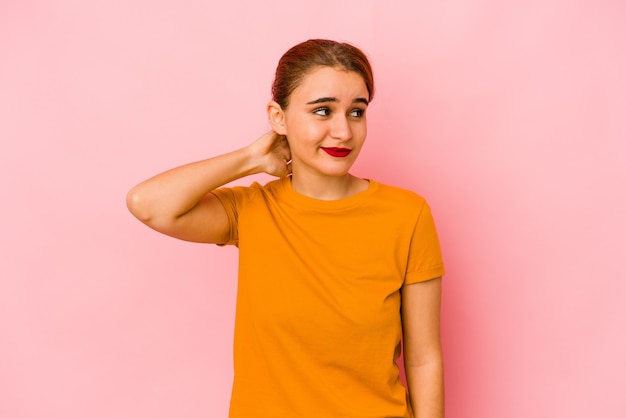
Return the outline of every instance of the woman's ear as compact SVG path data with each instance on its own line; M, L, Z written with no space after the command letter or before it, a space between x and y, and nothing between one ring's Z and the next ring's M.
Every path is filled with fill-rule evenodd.
M273 130L277 133L281 135L287 135L286 127L285 122L285 116L284 112L281 107L278 103L274 101L270 101L267 106L268 119Z

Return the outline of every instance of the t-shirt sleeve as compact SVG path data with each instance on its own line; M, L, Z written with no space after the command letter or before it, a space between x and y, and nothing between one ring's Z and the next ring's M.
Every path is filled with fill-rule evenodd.
M237 246L239 241L238 230L238 220L239 214L250 188L246 187L234 187L232 188L220 188L212 191L211 193L216 196L223 206L226 212L229 222L229 237L227 242L217 245L233 245Z
M414 230L410 245L408 261L404 284L410 284L428 280L440 277L445 273L439 241L434 221L429 205L424 201L415 224Z

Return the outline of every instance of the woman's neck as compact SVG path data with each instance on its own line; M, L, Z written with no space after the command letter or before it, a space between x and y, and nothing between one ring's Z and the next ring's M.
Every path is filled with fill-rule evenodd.
M308 197L321 200L338 200L346 198L363 191L367 190L369 183L368 181L354 176L348 173L342 176L333 176L313 175L309 173L306 175L294 172L291 177L292 188L297 192Z

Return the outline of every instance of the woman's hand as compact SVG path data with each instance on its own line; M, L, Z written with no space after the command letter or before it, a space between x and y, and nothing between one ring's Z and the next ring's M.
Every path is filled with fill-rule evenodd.
M257 139L257 140L247 147L252 159L256 162L256 166L262 171L271 175L279 177L283 177L291 172L291 154L286 137L278 134L274 131L270 130Z

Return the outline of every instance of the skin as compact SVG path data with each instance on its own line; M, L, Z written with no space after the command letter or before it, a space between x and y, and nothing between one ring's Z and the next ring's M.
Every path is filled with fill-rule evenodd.
M332 67L319 67L311 71L291 94L288 109L283 109L275 102L270 102L267 107L268 118L272 129L248 146L223 155L181 166L157 175L139 184L129 191L127 201L128 208L137 218L150 227L165 234L188 241L211 243L225 243L228 238L229 222L223 207L211 191L236 179L261 172L280 177L292 172L292 186L297 192L316 199L333 200L345 198L368 189L369 181L352 176L349 171L361 151L367 134L366 112L369 95L363 79L359 74ZM405 286L402 290L402 309L405 367L412 409L416 418L443 418L444 412L443 365L439 332L439 316L441 292L441 278ZM342 158L329 155L323 147L347 148L351 150L348 156Z
M310 72L303 81L291 94L288 108L284 110L275 102L271 102L268 107L269 119L274 131L288 138L292 159L292 184L295 190L310 197L327 200L334 200L344 198L368 188L368 181L350 175L348 171L356 160L365 141L367 131L366 112L369 94L361 76L357 73L331 67L321 67ZM345 157L334 157L324 152L323 147L333 147L351 149L350 154Z
M416 418L444 418L444 403L443 360L440 338L440 325L441 277L427 281L408 285L402 288L402 317L405 371L411 405Z

